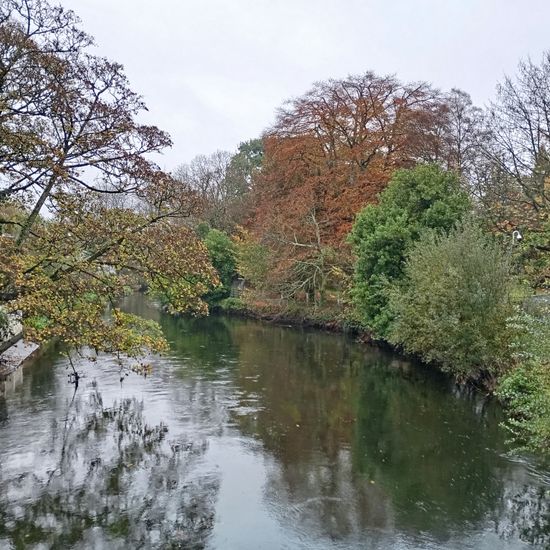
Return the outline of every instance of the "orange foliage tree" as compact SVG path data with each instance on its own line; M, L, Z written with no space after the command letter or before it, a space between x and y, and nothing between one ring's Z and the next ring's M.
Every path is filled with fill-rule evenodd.
M374 202L396 168L409 167L420 161L440 161L446 153L445 129L448 110L445 98L426 84L402 84L394 76L381 77L369 72L363 75L317 83L304 95L287 103L279 112L274 126L264 134L264 165L253 189L255 210L251 224L258 236L271 247L277 259L273 273L292 294L300 290L312 297L318 296L330 282L330 274L338 272L337 265L344 265L347 254L343 242L357 211L366 204Z

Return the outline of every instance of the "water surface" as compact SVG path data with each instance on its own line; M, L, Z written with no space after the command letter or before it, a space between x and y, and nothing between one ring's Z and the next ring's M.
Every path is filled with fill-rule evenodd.
M122 373L114 357L102 356L94 363L78 361L84 376L76 393L68 381L67 360L52 350L26 369L20 386L0 400L0 548L86 548L109 549L128 548L293 549L509 549L550 547L550 470L538 457L508 454L499 408L474 395L463 395L446 379L388 353L357 345L345 336L215 316L204 319L176 319L163 314L139 296L131 298L128 308L160 321L172 347L167 356L152 358L153 372L149 377Z

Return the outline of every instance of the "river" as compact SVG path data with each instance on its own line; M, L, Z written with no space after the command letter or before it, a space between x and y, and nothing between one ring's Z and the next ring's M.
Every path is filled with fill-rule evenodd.
M0 400L0 549L93 548L100 549L169 548L232 550L281 549L509 549L550 547L550 468L540 457L509 454L499 406L458 390L448 379L396 355L357 344L345 336L218 316L199 319L175 318L162 313L141 296L133 296L125 306L161 323L172 350L162 357L151 357L151 375L122 374L114 357L103 355L94 362L79 358L78 367L84 375L76 392L68 380L68 361L53 349L25 368L22 383Z

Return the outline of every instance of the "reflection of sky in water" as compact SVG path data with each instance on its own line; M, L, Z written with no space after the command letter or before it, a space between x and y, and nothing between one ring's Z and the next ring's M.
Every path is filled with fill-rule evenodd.
M548 528L548 472L528 457L507 458L497 408L449 389L447 382L390 355L360 347L341 336L273 327L255 322L217 318L190 321L162 316L160 320L173 348L168 356L154 359L154 373L146 379L132 374L122 381L116 363L103 356L96 365L80 364L85 376L73 402L64 359L45 356L25 372L23 383L0 404L0 549L22 536L30 548L45 548L53 540L47 530L55 531L64 547L123 548L132 543L153 547L238 549L459 548L523 548L518 532L528 541ZM159 313L137 300L132 307L157 318ZM163 423L169 431L153 430Z

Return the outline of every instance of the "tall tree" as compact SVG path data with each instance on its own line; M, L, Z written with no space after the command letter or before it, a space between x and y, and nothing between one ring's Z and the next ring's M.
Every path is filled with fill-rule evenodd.
M506 200L526 203L538 210L545 207L550 199L550 190L547 184L550 172L550 52L546 52L543 56L542 62L538 65L529 60L520 63L515 78L508 77L497 87L497 99L490 106L487 118L491 139L486 143L485 152L499 171L500 191ZM497 182L492 182L496 188Z
M378 337L386 337L392 319L387 296L388 283L402 279L407 250L421 235L424 230L429 229L445 232L450 230L464 215L471 206L467 193L461 188L457 173L442 171L437 165L426 165L397 171L392 178L389 185L381 195L379 204L366 206L357 216L350 238L357 260L355 266L355 279L352 293L359 320Z
M198 155L188 164L183 164L176 169L175 176L179 181L187 183L198 195L201 199L202 205L200 217L212 227L226 231L232 231L246 216L249 194L253 180L259 172L262 164L263 154L263 145L260 139L254 139L240 144L237 152L233 155L226 151L217 151L209 155Z
M37 177L46 169L47 158L37 131L42 121L47 119L51 113L56 93L56 80L61 78L68 64L77 60L80 53L93 42L92 38L80 29L78 18L71 12L39 0L6 0L0 6L0 198L35 186ZM23 163L29 163L34 169L29 180L27 171L18 177L17 168Z
M0 105L4 105L3 129L9 140L3 142L7 154L0 156L2 195L6 198L27 190L27 199L32 206L30 214L21 228L17 240L19 246L24 242L43 207L55 203L55 194L75 186L102 193L141 192L161 171L146 155L170 145L169 136L155 127L138 124L135 117L146 107L140 97L130 89L121 65L89 54L84 50L91 40L77 30L75 16L58 8L50 8L41 0L28 2L8 2L6 11L3 15L2 32L6 37L1 59ZM27 88L19 89L17 84L21 73L32 79Z
M520 229L524 237L521 248L523 254L522 261L534 286L543 287L550 285L550 60L550 52L545 52L540 65L528 60L520 63L515 77L508 77L497 88L497 98L490 106L486 115L488 137L483 142L482 150L486 159L485 177L480 181L480 195L485 214L495 227L510 234L516 229Z
M264 166L257 186L258 214L275 228L297 229L315 208L323 235L339 243L351 226L355 212L363 205L374 200L396 168L410 166L420 159L436 156L434 145L427 139L441 110L441 97L426 84L404 85L392 77L379 77L370 72L360 76L351 76L346 79L318 83L305 95L290 102L280 110L275 125L264 136L265 153Z
M142 125L136 121L145 104L130 88L121 65L87 53L92 39L80 30L78 18L71 12L52 6L43 0L8 0L0 10L0 226L10 228L2 238L0 250L0 298L11 308L23 310L29 333L39 339L55 336L75 348L86 344L109 351L119 350L135 355L148 346L160 349L165 343L150 325L119 311L114 305L124 288L138 279L164 294L174 310L204 311L205 305L199 297L217 282L205 249L180 220L194 212L198 201L196 192L162 172L148 156L171 143L168 135L155 127ZM105 308L110 303L113 315L105 317ZM107 195L125 200L102 200ZM40 218L46 208L49 215Z
M263 143L261 139L252 139L240 144L237 151L232 157L226 173L226 187L229 191L228 196L227 212L228 222L227 230L234 230L236 225L242 225L249 215L251 207L251 191L255 180L261 173L264 155Z
M184 164L178 167L175 172L175 178L195 191L200 200L200 218L214 228L224 228L227 220L227 207L231 191L226 184L226 176L231 160L231 154L226 151L217 151L209 155L199 155L193 158L189 164Z
M472 182L476 180L475 173L482 161L481 145L486 138L486 131L484 125L483 110L474 105L469 94L459 89L452 89L445 97L445 109L443 142L445 147L444 160L444 167L449 170L453 170L459 173L465 182ZM472 187L472 193L476 189Z
M289 102L280 110L275 125L263 135L265 152L261 172L254 182L253 190L254 218L251 225L261 240L270 246L277 261L273 274L278 273L282 282L293 281L292 287L308 286L321 264L331 271L335 262L345 264L345 236L350 229L355 215L363 205L374 202L396 168L412 166L421 159L438 160L444 153L443 119L446 115L444 98L426 84L403 84L393 77L380 77L370 72L363 75L317 83L307 94ZM326 254L330 250L338 250L338 254ZM326 261L329 255L332 259L328 268ZM324 281L326 277L316 277L317 282ZM303 280L295 280L298 273Z

